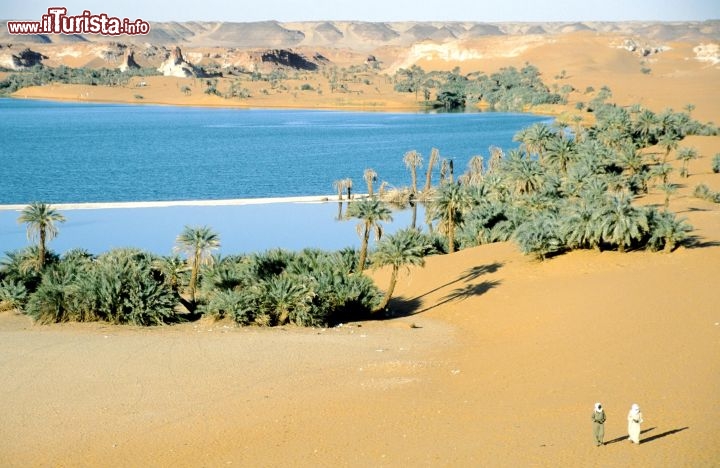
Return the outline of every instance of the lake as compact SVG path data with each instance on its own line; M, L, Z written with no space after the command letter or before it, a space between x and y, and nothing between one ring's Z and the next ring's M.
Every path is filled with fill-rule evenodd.
M524 114L490 113L385 113L300 110L248 110L139 105L67 103L34 100L0 99L0 160L3 170L0 205L25 204L34 201L56 203L121 202L168 200L208 200L325 195L333 194L333 180L352 178L355 191L366 192L363 170L373 168L381 180L395 187L410 185L410 175L401 158L408 150L418 150L426 161L432 147L439 148L441 158L453 159L456 175L464 172L470 157L480 154L487 157L491 144L507 150L518 146L511 138L521 129L538 122L552 122L550 117ZM188 207L65 211L68 221L51 247L61 252L71 247L83 247L97 253L113 246L135 246L167 254L183 225L212 225L222 236L225 254L279 247L298 249L303 246L334 248L359 244L353 222L336 222L337 203L321 204L278 204L244 206ZM0 211L0 252L26 246L24 228L16 223L17 212ZM407 224L408 213L396 213L396 227Z

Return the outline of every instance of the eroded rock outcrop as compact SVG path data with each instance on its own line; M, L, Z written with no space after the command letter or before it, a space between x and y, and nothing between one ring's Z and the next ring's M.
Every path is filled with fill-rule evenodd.
M49 57L27 48L16 54L8 53L0 58L0 66L13 70L22 70L30 68L37 65L42 65L42 60L46 60Z
M122 62L118 68L121 72L125 72L132 69L139 69L140 65L135 61L134 56L134 51L128 49L125 55Z
M193 77L199 75L197 71L193 65L185 60L179 47L176 47L170 54L168 58L162 63L158 69L164 76L185 77Z
M289 50L281 49L274 49L262 53L261 59L263 63L271 63L276 65L280 65L296 69L303 70L313 71L318 69L318 65L302 55Z

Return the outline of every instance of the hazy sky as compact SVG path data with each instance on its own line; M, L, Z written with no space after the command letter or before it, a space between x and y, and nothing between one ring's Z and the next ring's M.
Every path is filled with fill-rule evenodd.
M489 22L587 21L656 20L666 21L720 19L720 0L435 0L429 1L407 0L307 0L303 2L282 0L225 1L221 0L104 0L2 0L0 7L0 19L38 19L52 6L68 7L68 14L77 15L86 9L96 14L104 13L122 18L158 21L219 20L240 22L270 20L286 21L335 20L392 21L415 20L449 20Z

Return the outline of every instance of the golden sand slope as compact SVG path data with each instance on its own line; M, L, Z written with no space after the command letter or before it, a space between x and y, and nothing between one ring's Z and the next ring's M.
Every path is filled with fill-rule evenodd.
M510 244L491 245L429 259L425 269L415 269L398 284L398 297L417 314L407 317L324 330L235 328L225 323L204 323L152 329L90 325L33 326L23 317L0 313L0 412L0 463L4 466L54 465L65 466L288 466L679 466L711 466L720 457L720 424L713 409L720 383L720 317L714 295L720 268L720 210L702 201L681 198L674 203L701 229L700 247L678 249L674 254L574 252L543 263L530 262ZM624 440L626 411L634 401L645 410L644 443L634 447ZM607 446L598 449L592 444L589 418L593 402L600 400L607 409ZM387 272L376 273L379 284L386 284Z

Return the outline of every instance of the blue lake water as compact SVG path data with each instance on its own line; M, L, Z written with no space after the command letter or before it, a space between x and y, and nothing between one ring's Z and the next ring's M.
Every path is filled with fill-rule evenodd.
M62 212L67 221L58 225L60 235L49 243L51 250L61 253L74 248L83 248L96 254L118 247L139 247L161 255L171 254L176 237L186 225L209 225L221 236L221 254L249 253L275 248L298 250L308 247L335 251L346 247L359 247L360 241L356 231L357 219L338 219L338 202L323 203L280 203L234 206L185 206L154 208L129 208L66 210ZM15 211L0 211L0 254L28 245L25 228L16 222L19 214ZM411 210L395 210L393 214L393 222L385 225L385 233L390 234L411 224ZM418 206L417 227L422 228L424 223L424 210ZM344 213L348 206L346 201L342 209Z
M160 106L69 103L30 100L0 99L0 163L3 175L0 185L0 204L25 204L37 200L51 203L124 202L163 200L203 200L278 197L333 194L332 181L351 177L356 191L367 191L362 176L365 168L374 168L380 180L397 187L410 185L410 176L401 159L407 150L418 150L426 161L432 147L439 148L441 157L453 159L456 174L463 173L472 155L488 155L491 144L506 150L518 146L511 138L521 129L538 122L550 122L552 118L525 114L481 113L444 114L343 112L338 111L213 109ZM222 234L225 254L277 247L296 248L307 246L334 248L358 243L353 223L334 221L337 204L316 204L152 208L125 210L83 210L66 212L67 221L51 247L59 251L81 246L95 252L114 246L131 245L166 254L184 224L209 224ZM0 211L0 252L26 245L23 227L16 224L17 213ZM281 219L281 224L271 224L271 218ZM399 226L406 214L398 213Z

